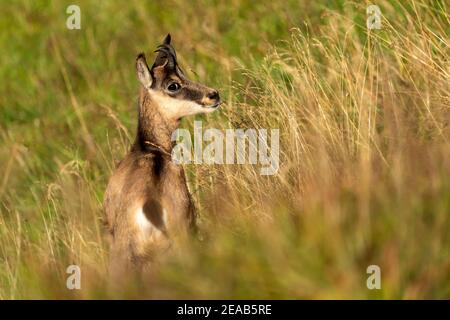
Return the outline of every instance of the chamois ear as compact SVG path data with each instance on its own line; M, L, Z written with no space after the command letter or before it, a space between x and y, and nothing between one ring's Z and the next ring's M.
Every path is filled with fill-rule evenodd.
M171 37L170 33L168 33L164 40L163 39L163 43L161 44L166 45L170 45L171 41Z
M146 61L145 54L141 53L137 56L136 61L136 72L139 80L142 85L147 89L151 88L152 82L152 76L151 76L149 68Z

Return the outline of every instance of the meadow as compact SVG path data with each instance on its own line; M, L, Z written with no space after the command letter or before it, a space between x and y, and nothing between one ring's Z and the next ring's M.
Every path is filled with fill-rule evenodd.
M375 1L382 13L381 29L367 29L367 1L247 1L243 0L147 1L19 1L0 3L0 298L1 299L71 299L146 298L239 299L450 299L450 84L448 2L442 0ZM112 290L107 275L108 253L102 206L103 195L109 176L130 147L136 130L138 83L133 66L136 55L143 50L151 61L154 49L169 31L180 62L189 78L219 89L224 103L217 112L183 120L181 127L192 130L194 119L203 121L203 128L280 128L280 167L274 176L260 176L258 165L185 165L185 170L199 217L200 235L173 254L145 281L132 281L120 290ZM81 8L81 30L70 30L66 26L66 7L73 3ZM67 266L78 265L81 269L81 290L67 290ZM369 290L366 285L369 265L379 265L381 272L381 290Z

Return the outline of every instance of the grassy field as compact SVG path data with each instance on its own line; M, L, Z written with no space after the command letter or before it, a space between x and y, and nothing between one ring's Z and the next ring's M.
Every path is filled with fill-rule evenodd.
M81 30L66 29L66 8L72 1L21 1L0 4L0 275L0 299L179 298L328 298L395 299L450 298L450 112L449 15L446 1L375 1L383 14L381 30L366 29L366 1L227 1L130 1L126 2L76 0L81 9ZM207 128L280 128L280 168L275 176L261 176L257 165L186 165L190 189L199 212L202 241L194 240L172 255L146 282L134 281L120 291L112 290L107 280L108 249L103 225L102 198L108 179L116 163L125 155L135 134L138 84L134 70L134 58L141 51L151 54L167 32L171 33L180 61L190 78L219 89L225 103L218 113L195 117ZM73 263L82 267L81 291L66 289L66 268ZM373 264L381 267L381 290L368 290L366 268ZM183 120L181 127L192 129L194 118Z

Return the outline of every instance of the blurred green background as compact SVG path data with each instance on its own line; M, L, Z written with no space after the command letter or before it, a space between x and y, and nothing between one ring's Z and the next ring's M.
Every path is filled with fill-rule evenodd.
M325 95L336 87L343 100L347 99L344 80L328 85L333 66L330 57L320 54L322 43L336 43L335 55L352 66L352 55L346 55L346 37L354 44L348 46L370 60L369 39L365 26L367 1L176 1L21 1L0 3L0 250L0 298L107 298L111 297L222 298L450 298L449 219L450 197L445 160L429 167L443 182L433 189L409 196L418 212L439 211L439 215L398 239L398 226L415 217L392 217L389 212L403 208L410 213L410 207L395 204L389 187L379 189L381 202L366 199L350 187L337 196L341 209L348 214L339 226L330 221L325 197L315 214L282 199L267 211L278 212L269 230L251 225L253 219L216 218L230 206L248 218L250 212L261 211L248 205L256 192L251 190L250 172L246 177L250 183L241 189L227 186L244 198L230 196L229 205L217 208L218 201L228 199L218 186L229 174L199 168L187 168L189 179L206 230L218 221L224 225L222 230L210 229L207 244L195 245L189 257L178 257L143 289L137 284L125 294L109 293L102 277L107 265L107 246L103 236L101 203L106 184L116 162L124 156L134 135L138 84L134 70L134 57L143 50L149 58L163 37L170 32L181 64L190 78L219 89L225 102L224 111L200 118L211 123L235 126L271 113L271 106L295 93L300 102L304 92L276 91L271 102L263 99L275 91L263 87L271 79L281 87L295 78L281 62L308 73L308 64L296 65L294 60L315 49L312 59L317 67L317 91L310 97ZM412 43L434 33L441 37L444 49L429 51L430 61L435 61L436 77L441 80L439 68L445 66L448 76L448 15L445 1L379 1L385 20L404 26L404 38L410 37ZM407 69L409 56L395 48L395 27L379 33L380 45L395 52L389 55L393 77ZM379 254L387 262L386 285L381 291L369 291L365 286L365 268ZM71 263L83 265L90 282L82 293L65 291L65 267ZM404 255L418 258L409 265L402 258L403 245L410 239L413 247L419 243L422 232L437 242L433 250L423 246ZM448 115L448 96L443 98L447 89L442 85L437 89L428 83L430 104ZM81 8L81 30L66 29L67 8L72 3ZM275 126L286 126L291 116L301 124L309 121L308 115L295 113L268 119ZM380 221L360 224L356 218L364 211L360 203L381 214ZM267 190L286 195L298 187L277 187L292 179L287 175L272 185L265 179ZM397 76L392 90L413 90L415 82L407 76ZM444 160L448 147L448 135L445 128L440 144ZM335 238L347 245L346 249L332 244ZM312 41L306 43L294 40L297 34ZM444 93L433 101L433 89ZM438 270L426 267L428 257ZM435 122L446 123L445 117L436 117ZM193 119L187 119L181 126L189 127ZM301 222L290 218L301 212ZM244 104L255 105L253 109L243 109ZM264 189L260 188L258 197L264 198ZM364 230L374 231L366 239ZM397 274L404 267L403 277Z

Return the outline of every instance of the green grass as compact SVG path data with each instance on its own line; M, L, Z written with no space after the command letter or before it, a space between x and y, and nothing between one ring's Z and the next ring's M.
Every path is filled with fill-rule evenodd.
M450 138L449 57L449 18L445 1L380 1L384 28L369 33L365 26L367 4L348 1L228 1L129 1L120 5L116 2L76 1L81 9L81 30L68 30L65 26L67 1L20 1L1 5L0 32L0 214L0 299L46 298L385 298L450 298ZM190 78L219 89L226 103L220 112L201 117L204 128L280 128L280 170L275 177L260 177L255 166L186 166L190 187L200 214L200 225L205 241L194 241L172 256L145 282L131 282L124 292L110 291L106 273L108 254L101 205L106 183L114 167L127 151L135 131L138 82L134 70L134 57L142 50L149 56L169 31L181 63ZM82 291L70 291L65 288L66 268L70 263L82 266ZM366 289L366 267L372 263L382 267L382 290ZM193 119L185 119L181 127L192 128Z

